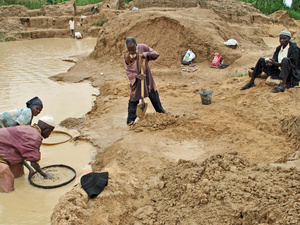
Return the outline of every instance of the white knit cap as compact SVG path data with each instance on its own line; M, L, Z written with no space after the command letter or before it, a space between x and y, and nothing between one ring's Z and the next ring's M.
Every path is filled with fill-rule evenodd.
M280 32L280 35L284 35L290 37L291 38L292 37L290 31L286 30L284 30Z
M55 127L54 119L53 116L49 115L47 115L42 117L38 120L42 121L47 124L53 127Z

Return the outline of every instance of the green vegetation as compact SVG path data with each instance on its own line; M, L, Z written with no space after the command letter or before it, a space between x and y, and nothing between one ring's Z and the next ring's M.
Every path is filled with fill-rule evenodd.
M65 2L70 0L0 0L0 6L7 5L17 4L22 5L28 8L29 9L38 9L47 4L50 5ZM90 4L94 4L104 1L102 0L76 0L76 5L81 6Z
M289 13L290 17L296 19L296 20L300 20L300 14L298 10L298 12L293 10L290 10Z
M240 77L249 76L249 75L248 71L237 73L237 72L236 70L234 77Z
M10 36L6 36L1 34L0 37L0 42L14 41L16 39L14 37Z
M263 13L267 15L271 14L279 10L282 10L289 11L289 13L290 17L299 20L300 18L300 1L294 0L293 1L291 8L285 5L283 0L239 0L247 3L251 3L254 7L258 9Z
M125 0L126 5L127 4L131 1L134 1L132 0Z
M103 26L104 24L105 23L109 20L107 19L105 20L100 21L102 22L98 22L92 25L99 26Z

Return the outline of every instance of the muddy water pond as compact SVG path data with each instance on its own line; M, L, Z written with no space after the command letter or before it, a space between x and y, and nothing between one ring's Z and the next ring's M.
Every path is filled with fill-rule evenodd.
M41 116L49 114L54 116L56 124L69 117L81 117L92 108L95 96L100 92L91 86L88 82L72 84L55 82L49 79L50 76L65 72L75 64L64 60L77 55L88 54L93 50L96 43L96 38L87 38L82 40L64 39L42 39L27 41L0 43L0 112L13 109L25 107L25 102L35 96L40 97L44 104L44 108L40 115L34 118L33 122L36 122ZM54 189L42 189L32 186L27 179L28 175L27 169L25 169L25 174L22 178L15 179L15 191L11 193L0 193L0 224L6 225L17 224L50 224L50 218L53 209L58 201L59 197L71 189L78 180L78 178L66 186ZM89 143L78 141L71 141L56 145L41 145L42 158L40 162L41 167L56 164L64 164L70 166L76 170L77 174L83 169L88 168L95 151ZM64 129L58 125L55 130L61 130L69 133L74 136L78 135L77 131Z

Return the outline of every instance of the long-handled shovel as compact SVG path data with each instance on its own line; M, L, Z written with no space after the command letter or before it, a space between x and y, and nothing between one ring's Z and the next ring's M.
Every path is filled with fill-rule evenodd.
M138 103L136 113L137 117L142 118L144 117L147 109L147 105L149 104L145 103L144 98L144 82L146 81L142 80L141 81L141 100L139 104ZM140 56L141 72L141 74L144 74L144 67Z

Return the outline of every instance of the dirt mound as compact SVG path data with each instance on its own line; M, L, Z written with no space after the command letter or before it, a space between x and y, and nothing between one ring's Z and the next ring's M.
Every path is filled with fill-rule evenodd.
M170 115L162 114L154 113L156 114L146 114L145 117L140 119L136 124L132 126L132 129L137 132L140 132L144 130L145 129L154 131L157 130L163 130L167 128L177 126L180 124L179 119L178 121L179 116Z
M2 34L7 32L8 31L16 30L21 31L25 30L25 28L22 24L19 18L9 18L4 20L0 19L0 35L2 32Z
M157 7L168 7L177 8L181 8L198 7L196 6L200 3L199 2L198 0L164 0L163 2L159 0L135 0L134 2L134 6L138 8L142 8Z
M282 124L283 133L286 133L291 140L293 140L294 144L299 146L300 134L300 116L294 116L294 115L283 119Z
M29 15L28 9L24 6L20 5L10 5L8 6L1 6L0 9L0 17L28 17Z
M76 14L76 3L74 0L72 1L68 1L61 3L60 3L53 5L43 5L41 9L42 14L45 16L58 16L56 15L63 16L75 16Z
M74 118L70 117L60 122L60 126L62 126L69 129L78 129L82 128L84 122L84 118Z
M277 11L269 15L269 17L273 19L273 21L276 21L274 22L285 24L287 26L292 26L290 27L297 26L297 21L294 19L290 18L289 13L288 11L278 10L280 11Z
M0 17L22 17L39 16L43 15L44 16L52 16L56 17L61 16L75 16L76 14L76 3L74 0L72 1L67 1L63 3L59 3L54 5L43 5L41 9L30 10L24 6L20 5L18 5L0 6Z
M211 11L199 8L177 10L175 14L173 11L151 11L125 12L114 18L105 24L99 34L97 44L94 51L90 56L106 61L113 60L120 64L124 63L122 59L126 51L125 46L125 39L130 36L136 37L138 43L145 43L153 48L160 53L160 60L153 62L154 65L163 67L179 65L182 57L190 47L196 55L195 62L206 60L212 60L215 52L219 52L222 55L226 55L227 63L232 63L241 56L241 49L234 50L224 47L224 42L234 37L240 44L241 48L252 48L258 45L262 48L266 47L261 37L254 38L249 35L249 31L242 30L223 21L218 15ZM253 30L258 35L262 34Z
M151 201L143 207L139 208L134 214L134 224L260 224L265 223L292 224L296 224L300 222L299 210L300 190L297 182L300 178L300 171L293 169L284 169L280 167L276 167L252 165L242 156L232 152L221 155L216 155L206 160L201 164L194 163L189 161L180 160L177 165L167 169L162 173L161 178L160 188L153 192Z
M214 12L227 21L236 22L237 22L241 24L251 24L255 22L262 23L266 23L271 22L271 19L267 16L261 14L259 10L255 8L252 4L234 0L209 0L201 2L201 4L203 8L212 9Z

